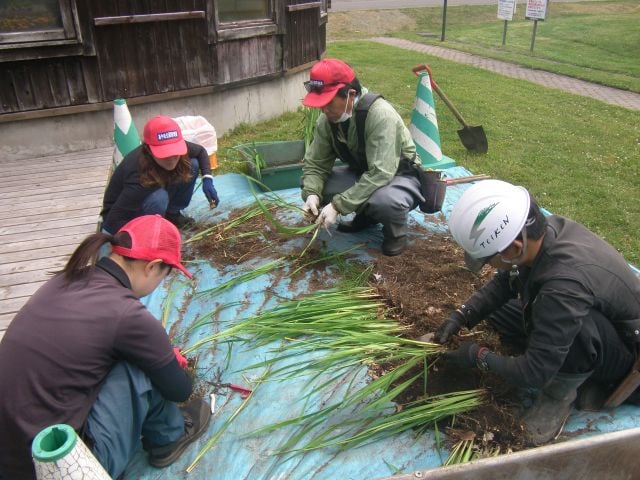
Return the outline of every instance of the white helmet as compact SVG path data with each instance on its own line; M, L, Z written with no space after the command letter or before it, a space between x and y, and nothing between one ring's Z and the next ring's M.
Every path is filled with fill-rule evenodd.
M506 249L517 237L525 225L529 213L530 203L530 196L525 188L497 180L485 180L473 185L464 192L455 205L449 219L449 230L456 241L465 251L465 259L469 268L473 271L479 270L490 257Z

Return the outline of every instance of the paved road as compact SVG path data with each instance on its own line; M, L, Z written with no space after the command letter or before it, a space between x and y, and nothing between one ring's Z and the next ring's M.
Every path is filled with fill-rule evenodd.
M391 9L428 7L439 6L443 6L444 0L332 0L332 5L329 12L354 11L357 10L368 10ZM498 0L448 0L447 5L466 5L495 4L497 8ZM562 2L591 1L597 0L551 0L555 3ZM526 3L526 0L518 0L518 3Z

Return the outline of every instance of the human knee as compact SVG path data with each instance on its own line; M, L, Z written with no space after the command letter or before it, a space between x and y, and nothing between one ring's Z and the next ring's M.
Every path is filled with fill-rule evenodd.
M164 215L166 211L169 204L169 193L166 189L162 188L158 188L146 197L143 203L142 208L142 215L151 215L155 214Z

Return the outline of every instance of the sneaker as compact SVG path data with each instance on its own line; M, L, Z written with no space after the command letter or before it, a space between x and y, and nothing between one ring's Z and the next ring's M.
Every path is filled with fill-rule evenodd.
M407 245L407 236L402 236L400 237L384 237L382 244L382 254L389 256L395 256L400 254L406 249Z
M156 468L164 468L175 462L185 450L187 446L203 434L206 430L211 418L210 407L208 403L201 399L193 399L181 408L184 417L185 427L185 433L181 438L170 444L148 449L149 457L149 463Z
M352 221L338 223L337 230L344 233L355 233L371 227L378 223L368 217L364 214L358 213L360 214L356 214Z
M165 214L165 218L172 223L179 229L183 229L191 226L195 224L195 220L191 217L186 216L179 212L173 213L168 212Z

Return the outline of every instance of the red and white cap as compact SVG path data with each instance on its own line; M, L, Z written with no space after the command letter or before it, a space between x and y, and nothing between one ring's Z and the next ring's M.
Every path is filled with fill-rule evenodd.
M170 222L159 215L146 215L135 218L123 226L118 232L127 232L131 239L131 248L116 245L112 246L112 252L128 258L151 261L158 259L169 265L178 269L191 279L192 276L181 263L181 238L178 229Z
M355 79L355 72L345 63L336 59L323 59L312 66L310 73L310 80L304 84L308 92L303 101L304 106L316 108L321 108L330 103L340 89L351 82Z
M157 158L165 158L184 155L187 153L187 145L183 138L181 130L176 121L169 117L160 115L154 117L147 121L144 127L143 139L144 143L148 145L153 155Z

